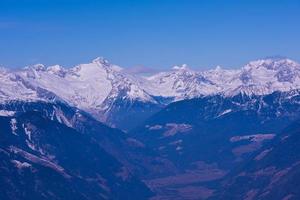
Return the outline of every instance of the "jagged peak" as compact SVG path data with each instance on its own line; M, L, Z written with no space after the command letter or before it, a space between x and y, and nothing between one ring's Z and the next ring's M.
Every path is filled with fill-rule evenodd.
M65 69L61 66L59 65L58 65L54 65L47 67L47 71L60 71Z
M250 62L243 67L243 69L252 69L259 68L263 67L269 69L273 69L271 70L277 69L281 67L288 67L286 66L293 67L299 67L300 69L300 64L293 60L285 57L267 57L269 58L255 60Z
M37 71L45 71L46 69L45 65L43 64L37 63L39 64L36 64L30 67L31 68Z
M88 70L88 71L101 68L106 68L110 66L109 62L107 61L109 60L107 60L102 57L98 57L94 59L91 62L85 63L80 64L73 67L68 71L74 72L78 72L84 70Z
M187 64L182 64L181 66L177 66L177 65L173 67L172 66L172 70L190 70Z
M93 65L94 64L97 64L99 66L104 67L102 66L109 67L111 69L113 69L115 71L122 71L120 70L124 69L119 66L112 64L106 59L103 57L98 57L92 60Z
M67 72L67 70L61 66L59 65L55 65L47 67L47 72L52 73L50 74L55 74L59 76L64 77Z
M103 57L97 57L91 61L93 62L91 63L100 64L109 65L109 61Z

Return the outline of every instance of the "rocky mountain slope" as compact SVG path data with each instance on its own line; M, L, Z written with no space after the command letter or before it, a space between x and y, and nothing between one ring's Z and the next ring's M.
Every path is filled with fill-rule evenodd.
M103 148L95 139L91 135L81 133L70 127L46 117L41 113L36 111L29 111L10 116L0 117L0 149L1 165L0 169L1 199L110 199L146 199L152 195L151 191L139 180L131 173L129 169ZM99 134L103 134L98 128ZM117 134L112 132L109 134Z
M262 199L266 200L270 199L274 200L281 199L299 199L300 193L299 187L300 167L299 163L300 125L299 121L296 121L282 131L274 140L274 141L257 152L248 160L230 173L221 183L221 191L211 199Z

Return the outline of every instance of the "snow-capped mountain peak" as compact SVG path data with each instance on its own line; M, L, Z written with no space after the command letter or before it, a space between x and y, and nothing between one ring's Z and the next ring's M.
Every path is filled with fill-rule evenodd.
M38 100L40 99L38 93L32 88L28 87L25 82L21 79L19 79L18 75L11 72L12 71L6 70L0 70L0 103L5 102L13 100L18 100L33 101Z
M162 72L147 78L151 83L151 87L146 90L150 92L149 93L155 96L172 97L176 100L180 100L181 99L197 97L202 95L206 95L218 90L216 87L216 85L200 73L195 71L188 68L187 65L180 66L182 67L176 66L169 72Z
M296 62L289 59L268 59L264 60L259 60L251 62L245 66L242 70L242 76L248 76L251 80L251 78L255 78L257 82L261 82L261 78L262 78L269 79L265 81L272 82L276 82L276 81L280 83L284 82L288 82L292 83L298 79L300 75L300 64Z
M237 93L244 93L249 95L254 94L262 95L271 93L275 91L287 91L300 88L300 65L296 62L286 58L269 58L253 61L247 64L242 68L237 76L233 78L233 83L230 87L225 90L228 95L234 95Z
M254 61L248 63L244 68L246 70L257 69L264 68L270 70L279 70L288 68L295 69L300 69L300 64L290 59L286 58L269 58L265 59L261 59Z
M184 64L180 66L175 65L177 66L172 67L172 70L189 70L188 65L186 64Z
M91 61L93 62L91 63L95 63L105 65L109 65L109 61L106 59L102 57L97 57Z
M102 58L98 58L89 63L81 64L71 68L67 68L57 65L47 67L40 64L32 66L19 70L11 72L3 71L0 76L0 81L1 85L0 92L0 100L11 100L50 101L59 99L71 105L88 112L98 117L102 113L106 113L111 109L123 102L128 106L137 102L157 104L157 102L144 88L141 79L125 73L120 67L111 64L106 60Z
M66 75L67 72L68 71L61 66L59 65L55 65L47 67L47 72L53 74L63 77Z
M94 59L93 58L92 63L95 64L100 67L105 67L103 68L109 69L115 71L120 71L124 69L119 66L112 64L106 59L102 57L98 57Z

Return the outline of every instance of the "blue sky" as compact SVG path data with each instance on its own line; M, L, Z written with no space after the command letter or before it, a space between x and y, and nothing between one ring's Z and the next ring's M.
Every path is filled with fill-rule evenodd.
M219 65L227 67L239 67L251 60L267 56L282 55L300 61L300 0L242 0L238 1L230 0L134 0L102 0L96 1L82 0L0 0L0 66L17 67L38 63L43 63L47 65L58 64L69 66L90 61L93 57L102 56L114 63L124 67L134 67L141 66L160 69L170 68L172 65L185 63L195 68L209 68Z

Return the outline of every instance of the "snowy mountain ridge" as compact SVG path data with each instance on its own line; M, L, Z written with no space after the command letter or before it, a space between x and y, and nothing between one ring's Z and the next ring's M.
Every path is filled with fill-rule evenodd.
M15 100L34 101L46 101L61 100L90 113L97 111L104 113L117 106L116 102L124 101L130 107L131 102L139 102L147 104L161 104L158 98L167 98L173 101L211 95L219 94L230 97L241 93L247 95L264 95L272 93L276 91L288 91L300 88L300 64L289 59L283 58L270 58L253 61L249 63L240 69L235 69L231 70L218 67L212 70L200 71L196 71L189 69L187 65L173 67L172 70L155 74L149 77L142 77L128 73L120 67L109 63L106 59L100 58L96 58L91 63L83 64L70 68L65 68L61 66L57 65L47 67L41 64L36 65L13 71L3 68L0 71L0 101L3 102Z
M225 96L233 96L242 93L248 95L264 95L269 94L275 91L287 91L300 88L300 64L294 61L284 58L280 59L270 58L252 61L240 69L231 70L229 69L223 69L219 66L214 69L205 71L195 71L191 70L185 65L181 67L174 67L171 71L159 73L147 78L153 85L148 89L149 93L158 96L172 96L176 99L195 98L193 97L212 95L217 94L221 94Z

